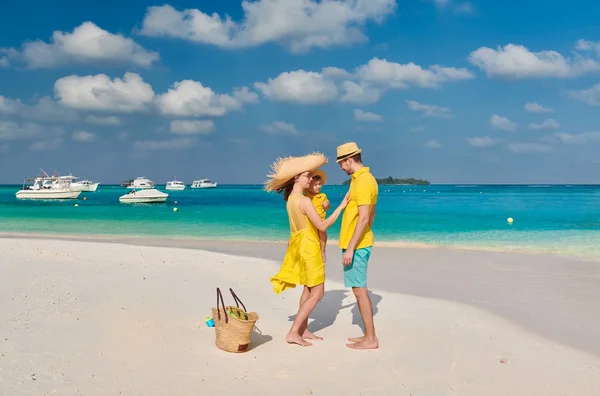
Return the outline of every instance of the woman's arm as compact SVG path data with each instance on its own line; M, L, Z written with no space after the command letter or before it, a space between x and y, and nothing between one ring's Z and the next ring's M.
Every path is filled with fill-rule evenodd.
M335 223L341 212L346 206L348 202L349 193L347 193L342 202L330 216L324 220L319 216L314 207L309 199L305 197L300 200L300 208L302 212L306 215L311 223L320 231L326 231L331 225Z

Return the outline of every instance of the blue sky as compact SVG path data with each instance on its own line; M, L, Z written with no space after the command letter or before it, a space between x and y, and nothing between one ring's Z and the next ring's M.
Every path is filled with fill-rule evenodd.
M73 174L111 183L143 175L161 183L176 177L186 182L207 176L221 183L262 183L275 157L322 151L331 159L325 168L332 183L347 178L334 164L336 145L353 140L362 147L365 162L377 177L421 177L436 183L599 183L600 160L600 8L595 0L505 2L444 0L336 0L173 1L166 3L134 0L93 2L20 0L3 4L0 16L0 183L17 183L42 169Z

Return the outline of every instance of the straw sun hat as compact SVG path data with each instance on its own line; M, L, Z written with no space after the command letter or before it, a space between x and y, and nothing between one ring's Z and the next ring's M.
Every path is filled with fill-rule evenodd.
M268 177L264 187L267 192L275 191L281 188L289 181L296 176L304 172L310 171L311 172L315 171L329 160L321 153L316 152L311 154L300 157L291 157L280 158L271 166L272 172L266 176Z

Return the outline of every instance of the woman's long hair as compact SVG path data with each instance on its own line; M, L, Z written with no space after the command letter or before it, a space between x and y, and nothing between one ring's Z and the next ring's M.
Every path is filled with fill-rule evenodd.
M288 199L293 189L295 182L296 178L294 177L287 182L282 186L275 191L279 193L283 192L283 197L284 201L288 201Z

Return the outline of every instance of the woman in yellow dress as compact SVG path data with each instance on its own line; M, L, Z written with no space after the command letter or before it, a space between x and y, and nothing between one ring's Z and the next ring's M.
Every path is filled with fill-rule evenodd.
M348 202L348 193L330 217L323 219L319 216L310 199L304 195L310 184L312 177L311 173L327 162L327 158L320 153L316 153L301 157L290 157L279 159L272 167L273 171L265 185L266 192L275 191L283 194L286 205L290 227L290 237L287 250L279 272L270 279L274 289L277 294L289 288L295 288L297 284L305 286L300 299L299 309L291 328L286 337L286 342L306 346L312 345L305 339L322 339L308 331L307 325L309 316L324 294L325 269L320 244L319 231L326 231L337 219Z

